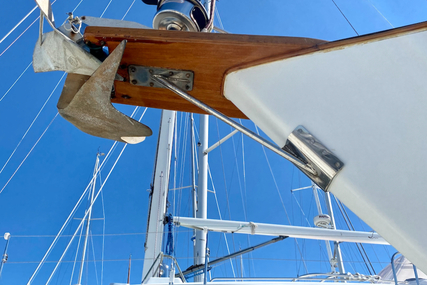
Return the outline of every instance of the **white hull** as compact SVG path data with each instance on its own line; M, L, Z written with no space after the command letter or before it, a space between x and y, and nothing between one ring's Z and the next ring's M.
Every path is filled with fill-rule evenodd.
M427 128L427 31L407 33L338 48L328 49L240 70L230 73L225 79L224 94L282 148L287 138L297 126L302 125L344 162L345 166L333 181L329 190L383 237L423 271L427 272L427 228L426 224L427 204L425 169L427 158L426 132Z

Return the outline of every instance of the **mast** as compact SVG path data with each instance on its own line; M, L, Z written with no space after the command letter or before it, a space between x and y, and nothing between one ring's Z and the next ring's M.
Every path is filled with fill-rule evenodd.
M82 277L83 273L85 259L86 255L88 239L89 235L91 218L92 216L92 209L94 200L94 196L96 185L97 172L99 165L99 158L100 154L98 151L96 158L96 160L93 175L92 188L89 195L90 195L90 206L87 211L88 211L86 229L84 242L81 262L77 285L81 284Z
M200 219L207 219L207 190L208 154L204 151L208 149L209 115L200 115L200 128L199 132L200 134L198 163L199 167L198 186L197 193L198 199L196 217ZM201 230L197 230L196 233L195 247L194 256L196 260L195 264L198 265L207 263L206 258L207 236L207 231ZM213 25L213 14L215 11L211 9L214 8L215 0L204 0L201 1L206 9L208 15L210 15L209 22ZM207 276L207 270L203 279L201 275L194 276L194 282L204 282L206 285ZM202 32L208 32L204 28Z
M150 207L147 228L147 232L145 246L145 254L143 270L143 278L145 277L156 258L161 251L162 241L164 229L164 225L163 223L166 210L167 199L169 182L173 135L176 115L176 111L163 110L161 119L158 143L155 166L155 170L152 187L150 195Z
M196 217L200 219L207 219L207 181L208 159L208 155L204 152L208 147L209 115L200 115L200 132L199 151L198 163L199 167L198 186L197 192L198 194L198 199ZM196 230L196 250L194 253L197 265L201 264L205 264L206 244L206 238L207 232L200 230ZM195 277L195 282L201 282L203 277L199 275Z
M327 253L328 255L329 261L331 268L331 272L335 272L335 264L334 259L329 241L325 241ZM323 214L320 202L316 185L313 182L312 184L312 188L314 197L316 202L318 212L319 216Z
M342 256L339 243L340 242L334 241L334 250L332 254L332 252L329 241L325 241L330 262L332 272L335 272L335 263L337 263L338 268L340 275L345 273L344 265L342 260ZM328 214L331 220L330 225L332 230L336 230L334 214L332 206L329 192L325 192L325 202ZM313 192L316 202L319 215L321 215L322 211L318 194L318 186L312 183Z
M339 242L335 241L334 244L334 258L336 258L338 264L339 272L340 274L344 274L345 272L344 264L343 263L341 251ZM325 198L326 204L328 211L328 213L331 218L331 225L333 230L336 230L334 214L332 206L329 192L325 192Z
M195 153L195 147L194 142L195 144L194 127L194 118L193 113L190 114L191 132L191 148L192 174L192 191L193 213L193 217L196 218L197 216L197 203L196 176ZM196 237L196 230L193 230L193 239L194 237L193 248L194 258L193 263L197 264L196 252L197 252L195 239Z

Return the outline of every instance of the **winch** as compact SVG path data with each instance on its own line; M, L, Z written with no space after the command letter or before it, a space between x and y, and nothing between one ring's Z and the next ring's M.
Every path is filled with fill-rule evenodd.
M143 0L144 3L152 5L157 5L157 11L153 21L153 29L168 30L191 31L201 31L206 28L208 28L209 22L209 15L208 11L210 6L210 1L203 1L206 3L196 0L147 0Z

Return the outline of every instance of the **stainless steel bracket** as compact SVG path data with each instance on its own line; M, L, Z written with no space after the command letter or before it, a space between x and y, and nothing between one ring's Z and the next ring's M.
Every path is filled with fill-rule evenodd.
M194 71L182 70L170 69L154 67L141 66L133 65L129 65L128 70L130 81L130 83L134 85L141 86L161 88L166 88L164 85L152 79L151 75L159 75L165 78L170 82L179 87L187 91L191 91L193 89L194 75Z
M322 189L326 191L332 180L344 164L321 143L305 129L300 126L288 137L288 141L283 149L274 144L214 109L193 97L161 75L152 75L151 79L167 88L188 101L192 103L206 112L216 117L256 141L291 162L301 170L315 183Z
M326 192L332 180L345 164L337 157L306 129L302 126L298 126L289 136L283 150L291 154L305 164L311 166L318 173L315 175L296 165L304 173L315 183Z

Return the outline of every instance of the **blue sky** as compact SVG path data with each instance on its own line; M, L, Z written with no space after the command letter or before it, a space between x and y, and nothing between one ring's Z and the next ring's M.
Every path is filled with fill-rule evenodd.
M38 16L37 9L12 33L0 45L0 131L0 170L0 205L0 234L10 232L9 262L5 265L0 282L4 284L25 284L83 191L91 178L97 150L108 153L114 142L89 136L79 131L59 116L55 118L57 101L63 85L62 72L35 74L31 66L25 71L32 60L32 53L38 34L38 21L29 27ZM401 26L424 21L427 17L427 0L334 0L300 0L220 0L217 5L224 29L233 33L309 37L332 41ZM302 225L312 224L315 208L311 191L302 191L291 194L291 189L310 185L309 181L287 162L245 137L236 134L233 139L214 151L209 158L213 181L209 180L209 189L216 191L222 218L226 219L285 224ZM103 284L126 281L129 253L133 256L131 283L141 282L142 264L148 206L148 191L151 182L160 114L159 110L149 109L141 121L152 128L153 136L140 144L127 146L103 190L105 211L105 256ZM310 272L327 271L323 242L298 240L298 250L295 241L289 239L252 253L253 262L244 257L244 276L293 276L305 273L302 255ZM177 123L178 135L177 155L176 187L190 186L190 170L188 114L179 114ZM99 1L83 0L75 11L75 15L100 16L105 9L104 17L122 19L133 0L112 1L106 0ZM1 39L35 6L34 0L3 1L0 15L2 30ZM180 234L176 246L181 268L191 266L191 232L179 227ZM150 26L155 9L136 0L125 19ZM231 252L265 241L266 237L236 235L227 237ZM389 261L390 248L365 246L377 272ZM348 270L367 273L356 248L348 244L344 250ZM101 260L102 231L103 221L93 221L93 254L88 255L90 260ZM58 25L66 19L66 12L72 11L80 2L76 0L57 0L53 8ZM171 192L180 203L173 206L179 215L188 216L192 213L188 190ZM210 145L229 133L231 128L211 118L210 123ZM213 233L210 237L211 256L218 257L227 253L223 236ZM84 281L100 284L101 262L88 264ZM61 265L51 284L69 283L72 263L68 262ZM105 178L124 145L119 143L102 171L101 178ZM33 284L44 284L55 264L46 263ZM62 237L47 261L57 261L69 239ZM209 218L219 218L215 195L209 192ZM229 263L214 270L215 276L233 276ZM357 230L371 230L362 221L350 214ZM103 217L102 204L98 201L94 210L94 218ZM72 234L79 221L74 219L63 234ZM34 119L33 124L10 160L6 163ZM115 106L130 115L135 107ZM240 261L235 261L233 265L236 274L241 274ZM75 246L64 259L74 261ZM338 228L346 229L343 219L337 217ZM75 217L82 217L85 211L81 207ZM251 122L244 121L245 126L255 128ZM338 9L337 5L352 25L353 29ZM0 250L5 245L4 240L0 240ZM136 117L143 113L142 107Z

